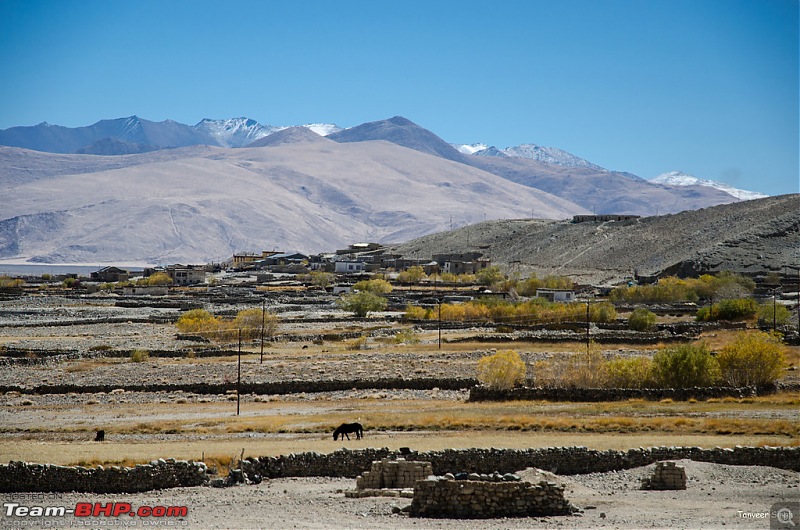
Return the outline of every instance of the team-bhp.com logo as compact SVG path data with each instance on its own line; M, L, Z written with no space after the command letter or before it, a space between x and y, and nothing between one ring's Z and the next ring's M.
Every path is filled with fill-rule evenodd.
M6 517L14 517L23 519L30 518L43 518L72 516L76 518L97 518L102 517L113 518L134 517L143 518L155 518L160 521L168 520L168 518L185 518L188 514L188 506L145 506L135 507L130 503L123 502L99 503L79 502L74 507L54 506L25 505L14 502L4 502L3 507L3 512ZM150 526L162 526L154 520Z

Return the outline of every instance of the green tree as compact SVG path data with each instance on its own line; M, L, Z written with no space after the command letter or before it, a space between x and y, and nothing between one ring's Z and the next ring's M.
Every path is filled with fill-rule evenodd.
M312 271L310 274L310 278L311 284L315 286L324 288L329 286L333 281L335 277L332 273L321 271Z
M729 385L737 387L744 386L773 384L781 375L786 363L784 346L776 335L760 331L740 332L730 344L723 347L717 356L722 377Z
M700 308L697 313L696 320L701 321L733 320L750 318L757 314L758 307L757 303L752 298L740 298L738 299L725 299L712 306Z
M337 305L343 310L353 312L358 317L366 317L370 312L381 311L387 307L387 300L381 296L368 291L360 291L348 295L344 295L337 301Z
M689 343L662 349L653 356L654 376L661 386L668 388L682 388L711 386L718 382L720 375L719 365L706 343L688 344Z
M476 273L477 280L479 284L486 285L492 285L500 282L506 279L504 275L497 266L491 266L483 269Z
M637 331L645 331L654 328L656 323L656 314L645 308L635 308L628 319L628 325L629 329Z
M790 310L784 305L770 301L770 302L759 305L757 311L759 327L771 327L775 322L775 325L780 326L787 324L790 320L791 316Z

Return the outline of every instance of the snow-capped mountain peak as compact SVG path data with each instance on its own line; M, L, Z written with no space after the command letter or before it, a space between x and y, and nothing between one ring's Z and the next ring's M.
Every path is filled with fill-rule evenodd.
M555 165L580 168L587 168L599 171L607 171L605 169L577 156L563 150L551 147L545 147L534 144L523 144L501 150L506 156L531 159Z
M466 154L474 154L480 151L488 149L489 147L488 145L481 143L474 144L450 144L460 152Z
M725 192L740 200L749 200L768 197L768 195L757 192L742 190L721 182L706 179L702 179L680 171L671 171L660 175L650 180L652 183L669 185L674 186L691 186L696 185L714 188Z
M342 128L334 124L322 123L312 123L310 124L306 124L302 126L322 136L326 136L343 130Z
M208 134L216 140L221 146L228 147L241 147L270 134L282 129L281 127L263 126L256 121L245 117L241 117L222 120L204 119L193 127Z
M585 168L603 172L607 170L588 161L565 151L556 148L539 146L535 144L523 144L502 149L482 143L472 144L450 144L461 153L479 156L524 158L566 167Z

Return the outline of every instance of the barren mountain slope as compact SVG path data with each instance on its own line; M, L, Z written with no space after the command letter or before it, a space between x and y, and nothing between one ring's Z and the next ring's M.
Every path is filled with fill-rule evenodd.
M138 165L102 171L91 165L90 157L19 152L25 161L17 166L43 169L25 174L0 172L0 189L5 195L0 216L0 258L28 259L48 263L96 263L114 261L159 263L219 261L235 252L271 249L322 252L359 240L401 241L456 225L470 224L486 218L510 218L533 214L540 217L567 218L586 211L573 203L470 167L385 142L334 143L318 136L314 141L247 149L204 148L198 151L186 151L187 157L145 162L153 153L133 157ZM84 163L93 173L59 174L49 162L52 156L63 157L78 170Z
M737 199L724 191L704 186L679 186L655 184L631 174L612 171L600 171L589 168L560 166L522 158L500 157L488 157L465 155L468 164L524 185L539 189L573 201L598 214L612 214L647 215L673 213L733 202Z
M210 156L222 149L208 146L197 146L174 149L166 149L139 154L111 156L48 153L12 147L0 146L0 193L5 188L22 184L35 180L61 175L73 175L124 168L139 165L193 157ZM0 217L4 217L3 210L0 210Z
M634 221L577 223L528 219L491 221L449 232L434 234L392 248L406 257L429 257L433 254L478 250L506 269L527 273L570 275L588 282L616 281L634 274L653 275L662 272L731 270L751 274L769 271L797 271L800 261L800 195L793 194L731 204L671 215L642 218Z

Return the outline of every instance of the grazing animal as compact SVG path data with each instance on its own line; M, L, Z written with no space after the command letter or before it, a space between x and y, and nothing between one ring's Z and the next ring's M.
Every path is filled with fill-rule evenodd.
M341 435L343 442L346 436L349 441L349 433L356 433L356 439L361 439L363 436L363 426L359 423L344 423L337 428L336 428L333 434L333 439L337 440L340 435Z
M96 441L103 442L104 440L105 435L105 431L103 430L100 430L96 431L96 436L94 441Z

